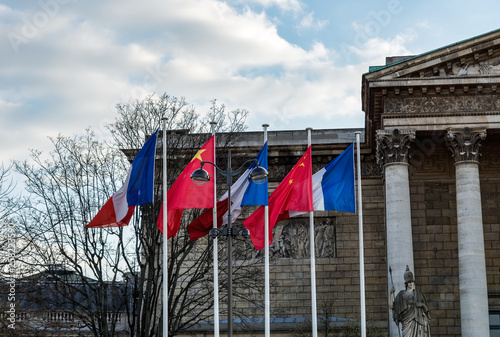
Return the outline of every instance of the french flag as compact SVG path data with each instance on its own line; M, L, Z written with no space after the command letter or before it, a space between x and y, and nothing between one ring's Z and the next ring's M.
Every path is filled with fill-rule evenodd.
M355 202L354 158L354 142L349 147L326 166L313 175L313 203L315 211L329 211L333 210L356 213Z
M238 218L242 211L242 205L268 205L268 185L267 180L262 184L251 183L249 176L253 169L258 165L254 161L250 166L231 187L231 204L232 202L231 212L228 209L228 191L223 195L217 203L217 228L228 223L228 214L231 213L233 223ZM202 213L199 217L192 221L187 227L190 236L190 240L193 241L208 234L213 227L213 209L208 209ZM256 158L260 167L268 169L267 146L266 141Z
M242 211L242 206L247 205L251 206L256 205L268 205L268 183L267 179L263 184L252 183L249 177L253 169L258 165L254 161L245 172L240 177L232 187L232 194L231 198L232 204L231 210L232 218L232 223L238 218ZM268 170L267 141L261 149L256 158L260 166ZM226 212L223 218L223 225L228 224L228 216ZM227 191L220 200L227 199L228 197Z
M354 169L354 143L327 165L312 176L313 192L313 203L314 211L330 211L334 210L346 212L356 213ZM305 212L290 211L290 217L296 216Z
M128 225L135 209L135 206L153 202L154 167L158 129L154 134L149 138L134 159L129 169L127 177L124 184L104 205L90 222L84 227L89 228L119 227Z

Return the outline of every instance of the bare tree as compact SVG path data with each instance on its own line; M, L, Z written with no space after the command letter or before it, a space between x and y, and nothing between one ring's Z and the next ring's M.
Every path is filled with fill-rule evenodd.
M123 181L126 161L118 150L110 149L96 139L94 133L88 130L84 136L65 137L61 135L51 140L54 147L49 158L44 158L42 152L32 151L31 156L32 163L24 162L16 163L16 170L26 178L26 187L30 200L19 216L24 236L30 243L31 255L22 261L26 265L32 266L40 272L51 266L62 265L73 271L77 277L69 282L56 273L56 269L48 268L53 271L51 278L42 281L53 283L48 286L57 291L53 293L55 298L60 295L71 304L68 308L75 314L80 322L96 336L114 336L118 312L111 307L110 290L116 288L121 280L121 275L113 267L117 262L116 251L117 239L123 235L123 229L89 231L83 226L90 221L95 209L101 206L117 189L117 182Z
M207 120L218 120L217 131L227 133L219 146L227 146L236 141L237 133L245 129L244 122L248 112L244 110L237 110L226 113L224 107L213 102L213 108L203 120L185 100L163 95L159 97L153 95L143 100L117 106L118 116L108 127L114 139L113 146L98 140L93 132L88 129L85 135L69 137L60 135L52 140L54 148L49 158L44 158L42 153L33 150L31 162L17 162L14 168L26 178L30 201L19 217L26 240L32 243L35 253L23 262L41 270L42 266L62 264L75 273L79 281L58 288L66 300L70 302L79 320L96 336L114 336L117 332L118 312L126 312L128 328L131 336L146 337L158 335L161 329L162 253L162 237L156 225L157 218L161 205L161 184L156 183L155 203L139 207L128 228L86 229L84 227L108 199L123 183L127 166L144 142L160 125L160 119L165 116L167 120L169 157L177 158L169 161L167 182L170 186L197 150L209 137ZM190 242L184 227L201 212L194 210L185 213L183 229L169 243L169 335L174 335L194 324L211 319L213 303L211 243L208 239L200 239L196 242ZM239 272L242 282L259 282L258 278L244 276L253 266L242 262ZM159 166L156 171L156 182L162 181ZM115 303L118 297L120 305Z
M355 337L361 335L361 323L358 317L350 319L340 319L336 318L336 313L337 311L336 304L333 298L327 298L319 301L319 312L317 329L319 337L331 337L335 336L344 337ZM312 336L312 324L310 320L306 320L292 332L292 337L308 337ZM376 320L367 319L366 333L368 337L379 337L384 335L382 328L376 324Z
M23 206L23 199L18 195L14 195L16 185L11 177L12 169L12 164L6 167L2 164L0 167L0 252L3 252L2 257L6 257L5 251L8 247L10 241L14 240L15 228L15 215ZM1 277L4 268L9 262L5 259L1 258L0 261L0 275ZM15 253L21 253L26 248L19 243L15 249L19 250Z
M10 226L11 219L10 219L18 207L18 203L12 198L11 194L13 193L14 187L13 181L9 177L11 167L5 167L3 164L0 168L0 253L1 251L4 258L0 259L0 275L5 274L4 268L9 265L9 260L6 253L7 249L9 249L9 240L13 234L13 230Z
M2 164L0 167L0 222L4 222L9 220L16 212L22 205L20 197L14 195L15 184L13 180L10 176L12 168L12 164L6 167Z
M151 96L142 101L118 106L119 114L115 122L108 127L121 148L138 148L137 139L143 139L154 131L159 122L152 124L151 120L159 121L164 115L167 119L167 130L170 130L167 139L168 157L176 159L168 161L168 171L167 183L170 187L177 177L202 144L210 137L209 128L209 121L217 122L215 132L224 132L226 136L218 140L217 148L224 148L237 142L238 133L245 129L244 122L248 113L246 110L236 110L226 113L223 105L218 106L214 99L212 108L201 122L193 108L183 100L164 95L158 98ZM213 297L212 252L212 242L205 238L194 242L190 241L184 225L176 237L170 239L169 245L168 282L170 288L168 302L170 335L174 335L194 324L212 319ZM135 321L130 323L137 336L152 336L159 333L161 327L160 320L151 318L160 318L162 274L161 264L162 250L162 236L155 226L161 205L161 185L157 183L157 203L142 208L141 221L134 223L135 237L142 239L134 242L137 255L135 261L139 267L139 272L133 274L134 290L138 295L135 307L136 314L131 316ZM200 214L199 209L185 212L183 223L187 224ZM241 270L243 274L252 269L246 264ZM162 181L161 170L157 170L157 182ZM124 246L122 252L129 251ZM257 280L248 276L247 280Z

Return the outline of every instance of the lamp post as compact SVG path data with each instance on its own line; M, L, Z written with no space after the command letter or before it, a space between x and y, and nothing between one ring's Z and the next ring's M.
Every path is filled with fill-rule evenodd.
M232 249L231 238L241 232L244 237L250 236L247 229L233 229L232 226L231 203L231 195L232 177L233 177L239 174L246 164L256 163L256 167L252 171L249 176L249 177L254 183L261 184L267 180L268 173L266 169L259 166L259 163L257 159L249 160L243 163L238 169L233 171L231 167L231 152L229 149L228 154L228 162L226 172L213 163L208 161L202 161L200 164L200 168L196 170L191 174L191 178L196 185L201 186L205 185L210 179L210 177L207 171L203 169L204 164L210 164L214 166L219 173L226 177L226 181L228 189L228 221L227 228L220 230L215 228L210 231L210 237L215 238L222 233L223 236L227 237L228 281L228 337L233 337L232 285Z

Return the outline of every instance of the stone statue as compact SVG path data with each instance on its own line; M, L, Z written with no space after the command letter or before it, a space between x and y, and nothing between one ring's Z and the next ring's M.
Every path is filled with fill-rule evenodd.
M393 318L398 326L399 329L399 322L402 326L402 337L430 337L430 315L426 300L422 293L421 293L415 289L415 278L407 265L404 275L406 289L399 292L393 302L393 294L395 290L394 284L392 287L388 298L389 308L393 310Z

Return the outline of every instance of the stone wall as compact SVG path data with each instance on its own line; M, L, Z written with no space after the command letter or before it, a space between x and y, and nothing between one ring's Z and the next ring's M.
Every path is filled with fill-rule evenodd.
M316 233L316 275L318 316L321 316L326 304L334 303L328 314L337 318L359 320L360 316L359 245L358 218L357 214L333 212L319 212L315 213ZM275 227L274 242L270 248L271 316L281 318L311 318L311 301L309 245L308 231L309 217L296 217L282 222ZM367 318L372 324L386 328L387 316L386 272L385 251L384 196L382 179L367 179L363 184L363 196L366 306ZM262 288L261 301L258 310L246 301L236 301L235 305L242 312L248 313L248 317L264 318L264 298ZM289 241L291 249L281 250L277 242ZM325 244L326 236L335 241ZM296 246L301 240L303 249Z
M456 194L454 160L443 139L443 133L427 134L417 134L409 166L411 215L416 286L426 297L431 313L431 333L435 336L459 337L461 333ZM327 301L333 304L329 314L337 318L358 320L360 315L359 248L358 215L338 212L317 212L315 216L316 230L316 272L318 317ZM270 249L271 318L311 318L310 262L309 257L308 216L302 216L281 222L275 227L274 242ZM387 331L389 316L387 303L388 269L386 258L385 193L382 170L378 169L372 154L366 151L363 155L362 172L363 211L366 307L368 326L374 325ZM488 136L481 151L480 166L481 190L489 302L490 311L500 310L500 194L500 139L494 134ZM250 305L248 301L235 299L235 307L249 318L264 318L264 289L248 290L248 294L258 305ZM288 332L280 323L271 323L272 336L291 336L290 332L302 323L287 324ZM286 158L274 158L274 164L282 171L286 171L299 159L287 154ZM330 159L325 156L315 157L316 166L322 166ZM253 326L255 336L263 336L263 324ZM277 184L276 180L270 184L271 191ZM404 275L393 275L394 279L402 279ZM255 257L260 257L263 252L255 252ZM225 303L221 300L221 307L225 309ZM263 279L264 268L261 264L261 271ZM210 331L206 331L206 336L211 336ZM325 243L328 238L333 242Z

